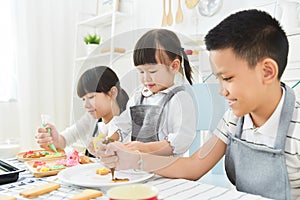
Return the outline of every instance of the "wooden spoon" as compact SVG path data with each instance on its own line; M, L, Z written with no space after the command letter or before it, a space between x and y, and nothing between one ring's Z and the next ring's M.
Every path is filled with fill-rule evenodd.
M177 24L182 23L183 19L183 12L181 6L181 2L182 1L178 0L178 8L176 14L176 22Z
M163 0L163 12L162 25L160 26L164 27L167 26L167 18L165 6L166 2L166 0Z
M171 8L171 0L169 0L169 9L167 17L167 23L170 27L171 26L173 22L173 18Z

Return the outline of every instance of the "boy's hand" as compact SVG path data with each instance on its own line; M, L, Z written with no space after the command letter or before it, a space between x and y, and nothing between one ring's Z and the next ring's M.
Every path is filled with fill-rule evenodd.
M47 123L46 127L44 128L38 128L38 132L35 136L36 141L40 146L40 147L48 150L52 150L48 147L50 145L48 144L53 144L57 147L59 147L59 134L56 129L54 125ZM48 129L51 129L51 134L48 133Z
M101 155L100 158L101 162L108 168L115 168L116 170L131 169L137 169L139 168L138 163L138 161L140 157L138 152L128 149L123 143L119 142L114 142L108 144L104 146L106 150L103 150Z

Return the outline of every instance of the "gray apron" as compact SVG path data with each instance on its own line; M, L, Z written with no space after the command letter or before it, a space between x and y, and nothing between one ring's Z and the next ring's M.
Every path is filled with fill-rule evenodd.
M268 148L266 146L249 143L241 140L241 136L244 118L244 117L239 119L235 136L229 135L229 142L227 146L225 158L225 169L228 177L232 184L236 185L237 190L240 191L255 194L274 199L290 199L290 184L287 171L285 156L285 149L286 137L293 114L295 102L295 96L293 91L287 86L283 85L281 86L285 87L285 99L284 101L278 128L274 149Z
M178 86L173 89L162 98L158 105L144 105L142 104L144 97L142 94L138 100L137 105L130 107L131 116L132 120L132 134L131 139L132 141L151 142L159 141L158 130L159 132L159 126L161 122L162 113L165 106L174 95L178 92L184 90L184 86Z

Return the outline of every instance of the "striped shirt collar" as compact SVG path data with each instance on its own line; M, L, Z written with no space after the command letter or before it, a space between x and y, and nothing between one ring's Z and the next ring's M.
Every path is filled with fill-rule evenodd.
M251 118L249 114L245 115L243 127L243 130L251 130L251 129L256 133L262 134L273 138L275 139L276 137L279 123L281 112L283 105L285 94L285 90L286 89L282 88L283 93L279 103L277 107L271 116L262 126L257 128L255 127Z

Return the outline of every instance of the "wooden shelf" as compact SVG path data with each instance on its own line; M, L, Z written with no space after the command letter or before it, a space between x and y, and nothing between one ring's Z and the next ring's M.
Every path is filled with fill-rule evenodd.
M287 30L287 35L288 37L295 36L300 36L300 28L295 28L295 29L288 31Z
M201 47L201 48L205 47L204 40L204 35L202 34L193 34L195 35L190 35L190 36L186 38L182 38L181 40L182 40L183 45L188 46L195 46L199 48Z
M101 53L96 55L88 56L80 57L75 59L75 62L93 61L95 61L103 59L109 59L109 58L111 54L112 53L109 52L105 53ZM121 53L113 52L112 55L113 53L113 58L115 58L124 54L125 53Z
M117 21L121 20L125 15L124 13L120 12L116 11L118 12L109 12L102 15L99 15L88 19L80 22L79 21L78 25L83 26L89 26L93 27L102 26L106 26L111 25L112 21L112 18L115 13L116 21Z

